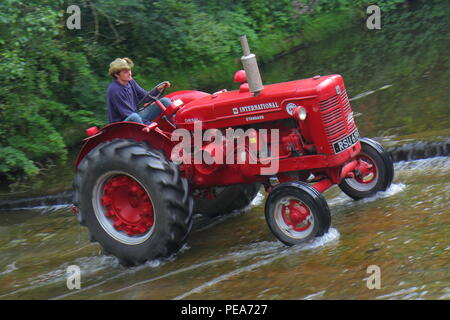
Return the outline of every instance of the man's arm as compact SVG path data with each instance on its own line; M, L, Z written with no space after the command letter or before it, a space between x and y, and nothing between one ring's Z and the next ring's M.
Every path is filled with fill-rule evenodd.
M111 98L111 102L112 104L120 115L122 119L122 120L129 116L132 112L133 113L137 111L130 105L130 101L120 92L117 92L119 93L113 95Z
M140 101L144 98L142 97L146 96L148 93L149 95L149 92L144 89L138 85L136 81L133 78L131 81L133 86L134 86L136 94L139 102ZM154 91L153 89L150 93L150 95L155 95L156 93L152 92Z
M158 86L149 92L144 89L138 85L136 81L133 79L132 81L134 86L136 90L137 97L139 102L145 95L156 96L165 88L170 88L171 85L169 81L165 81L163 82Z

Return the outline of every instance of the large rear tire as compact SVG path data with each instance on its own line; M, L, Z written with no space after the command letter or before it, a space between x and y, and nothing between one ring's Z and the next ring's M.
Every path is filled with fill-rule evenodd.
M214 194L212 199L202 198L196 199L194 202L194 212L203 214L210 217L214 217L227 214L237 210L241 210L248 206L257 195L261 186L260 182L259 183L251 184L234 185L214 188L212 191Z
M357 200L371 196L380 191L386 191L391 185L394 175L394 170L392 158L378 142L368 138L361 138L361 151L356 157L357 160L363 161L370 166L370 173L363 176L358 174L353 178L349 178L343 179L339 186L342 191L353 199Z
M74 204L80 208L79 223L88 227L91 240L99 242L106 253L114 254L123 265L138 265L155 258L166 257L178 251L185 242L192 227L192 211L193 201L189 194L187 181L181 177L178 167L173 163L167 160L162 152L153 150L145 145L131 140L118 139L98 145L79 164L74 180Z

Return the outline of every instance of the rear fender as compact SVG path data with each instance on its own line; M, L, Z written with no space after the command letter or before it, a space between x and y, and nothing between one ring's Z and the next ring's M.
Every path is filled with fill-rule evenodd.
M173 144L170 138L170 134L162 131L157 128L148 132L144 132L143 129L147 126L142 124L134 122L116 122L108 125L99 130L96 134L84 139L84 143L76 159L75 168L77 168L79 164L86 155L99 144L107 141L111 141L114 139L131 139L140 142L145 142L155 149L163 151L169 160Z

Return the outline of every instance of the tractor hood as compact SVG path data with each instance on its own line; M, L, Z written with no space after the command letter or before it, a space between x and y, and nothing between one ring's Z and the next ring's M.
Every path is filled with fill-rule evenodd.
M177 127L192 128L195 122L201 121L204 129L215 128L222 128L232 126L242 126L254 123L278 120L292 117L292 106L291 102L311 105L319 95L323 99L336 95L337 86L344 89L343 78L339 75L330 75L328 76L317 76L313 78L280 83L277 84L265 85L263 90L256 96L251 92L244 90L237 90L226 92L221 92L204 96L187 103L177 112L175 120Z

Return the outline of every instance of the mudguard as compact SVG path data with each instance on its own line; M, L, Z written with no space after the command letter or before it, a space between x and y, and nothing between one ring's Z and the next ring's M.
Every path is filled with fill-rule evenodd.
M125 137L128 139L132 139L139 142L146 142L148 145L157 150L163 150L169 160L173 144L169 136L157 128L154 129L149 132L145 132L143 129L147 127L146 125L134 122L116 122L107 125L99 130L95 134L84 139L84 143L79 153L74 167L77 168L82 159L93 149L102 142L111 141L114 139L122 139Z

